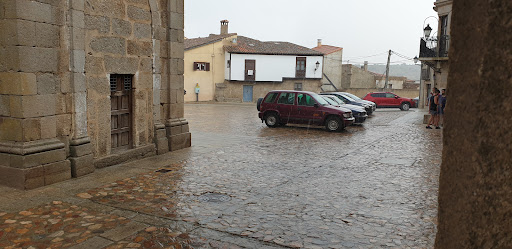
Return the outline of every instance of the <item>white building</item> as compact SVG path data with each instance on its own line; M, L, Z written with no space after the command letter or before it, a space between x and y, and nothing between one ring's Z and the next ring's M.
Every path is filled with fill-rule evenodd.
M322 79L323 54L301 46L286 42L263 42L238 35L238 39L234 45L225 47L226 51L225 55L226 59L226 80L235 81L251 81L282 82L284 78L291 78Z
M238 36L237 40L233 40L231 45L225 47L225 84L218 84L216 91L217 100L224 101L228 100L250 102L255 101L257 98L262 97L270 90L304 90L320 92L321 83L323 68L323 54L305 47L287 42L275 41L264 42L246 37L242 36Z

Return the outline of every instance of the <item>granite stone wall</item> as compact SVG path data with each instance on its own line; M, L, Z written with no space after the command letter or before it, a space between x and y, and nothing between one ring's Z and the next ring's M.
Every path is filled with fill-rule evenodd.
M190 135L187 122L183 117L183 0L73 0L69 1L27 0L0 0L0 184L27 189L41 186L91 173L97 167L103 167L130 159L162 153L190 146ZM111 151L110 89L108 80L111 74L133 74L132 99L132 145L130 150L118 152Z
M511 53L512 35L509 31L512 27L511 17L512 9L512 1L506 0L484 1L457 1L453 1L453 11L451 31L450 64L450 73L448 77L447 94L448 98L445 113L445 125L443 143L443 157L440 176L438 226L435 248L512 248L512 118L512 57Z

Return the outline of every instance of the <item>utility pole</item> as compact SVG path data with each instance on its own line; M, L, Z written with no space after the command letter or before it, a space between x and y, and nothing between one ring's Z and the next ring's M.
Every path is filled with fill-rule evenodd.
M385 82L384 89L387 89L388 86L389 74L390 61L391 53L393 51L389 50L387 62L386 69L386 77Z

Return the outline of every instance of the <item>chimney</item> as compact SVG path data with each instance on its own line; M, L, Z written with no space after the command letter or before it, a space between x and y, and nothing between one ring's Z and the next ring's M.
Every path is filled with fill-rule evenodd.
M221 29L220 34L228 34L228 27L229 21L227 20L222 20L220 21L221 25Z
M364 69L363 67L364 71L368 71L368 61L364 61Z
M321 47L322 45L322 39L318 39L317 42L317 47Z

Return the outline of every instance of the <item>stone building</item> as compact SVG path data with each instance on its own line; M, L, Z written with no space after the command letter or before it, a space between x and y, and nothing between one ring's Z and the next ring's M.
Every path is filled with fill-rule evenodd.
M321 39L318 39L317 46L311 49L324 54L324 63L323 74L328 76L323 78L322 85L323 83L322 89L325 91L335 91L336 89L340 90L343 88L342 83L342 71L343 73L342 64L342 60L343 48L334 46L327 45L323 45Z
M89 0L59 1L35 0L5 0L0 2L0 184L23 189L31 189L91 173L96 168L119 163L130 159L153 155L190 146L190 135L184 115L183 96L183 0Z
M345 64L341 66L343 70L342 79L342 89L361 88L372 88L372 89L376 88L376 78L375 73L368 71L367 64L362 68L360 68L351 64Z
M452 0L437 0L434 4L434 10L438 12L437 32L432 32L430 25L425 26L423 31L431 30L428 32L424 32L425 36L420 39L420 48L419 59L421 62L421 78L422 82L421 86L420 103L426 103L426 101L430 95L432 89L436 88L441 89L446 89L449 70L449 58L448 54L450 46L450 35L452 11Z

